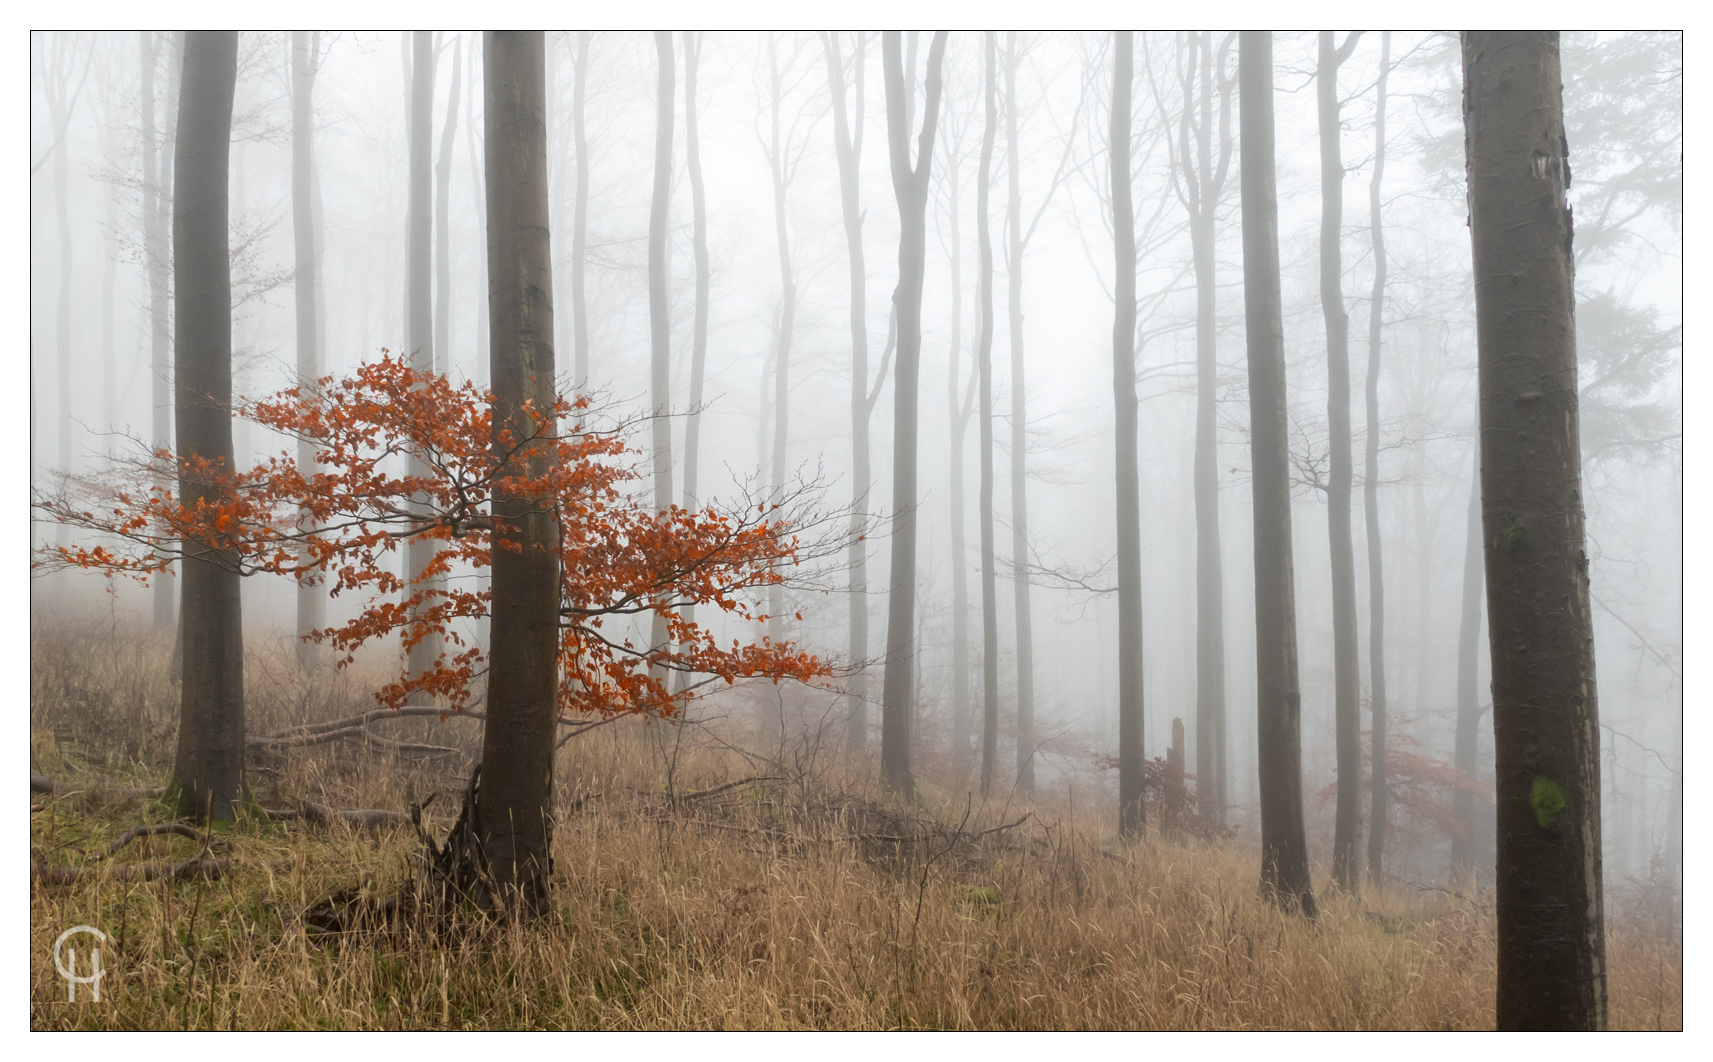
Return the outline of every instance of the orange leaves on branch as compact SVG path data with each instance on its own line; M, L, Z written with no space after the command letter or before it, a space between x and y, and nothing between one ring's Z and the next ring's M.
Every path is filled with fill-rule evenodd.
M41 562L148 579L193 553L247 574L276 574L368 596L361 616L310 635L333 646L348 663L357 647L397 633L408 648L435 631L447 636L448 649L426 673L393 681L376 695L383 704L400 705L414 692L429 692L454 709L469 704L487 663L480 650L463 647L453 624L487 616L491 598L468 577L490 565L493 547L521 551L515 527L495 515L495 498L523 499L556 518L561 576L561 710L673 714L686 696L670 694L662 675L673 670L702 676L697 685L754 676L808 681L830 673L830 666L788 643L721 646L680 610L698 604L749 620L752 591L780 582L799 558L791 521L764 503L755 512L651 508L625 491L640 475L622 423L600 431L587 425L588 399L557 400L545 411L527 403L496 431L491 394L387 356L344 377L238 404L234 413L311 445L316 459L306 468L284 451L244 471L162 451L117 472L62 482L59 493L34 504L51 519L105 534L121 544L48 548ZM602 632L603 619L659 614L668 620L670 644L643 650ZM413 584L398 576L390 555L415 538L436 543L435 559ZM193 503L156 484L182 479Z

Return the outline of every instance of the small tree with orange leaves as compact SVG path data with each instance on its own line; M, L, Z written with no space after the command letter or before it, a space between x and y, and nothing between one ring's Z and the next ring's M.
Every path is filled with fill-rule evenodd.
M494 547L522 551L509 526L492 513L495 492L542 498L557 515L561 580L559 709L564 712L675 714L703 685L753 676L810 681L833 673L830 664L788 642L720 645L708 629L682 615L693 604L759 623L753 592L782 581L802 560L837 554L841 542L799 543L798 533L814 526L837 527L838 513L813 514L814 483L804 483L778 503L657 511L624 489L640 476L623 421L598 426L588 399L559 400L551 411L530 414L537 424L558 424L551 437L493 437L489 394L386 355L343 379L323 378L313 391L291 388L262 401L241 401L235 413L313 446L316 463L304 468L286 451L242 471L196 461L183 471L217 489L188 507L166 486L179 470L176 456L163 449L114 473L65 479L35 507L53 520L99 533L118 544L47 547L37 565L78 567L146 581L167 571L191 541L227 557L241 574L274 574L325 584L333 596L364 592L369 598L359 616L309 635L337 649L341 667L365 644L398 633L407 649L437 631L447 645L431 669L387 683L375 696L393 708L421 690L455 711L475 703L485 655L461 637L455 623L486 616L490 597L471 580L434 579L487 568ZM411 583L384 560L415 539L433 541L436 559ZM614 628L646 613L667 619L670 642L640 647ZM548 472L532 477L525 463L506 459L530 444L556 449ZM671 671L700 676L674 696L664 679ZM427 469L427 474L396 474L397 466Z

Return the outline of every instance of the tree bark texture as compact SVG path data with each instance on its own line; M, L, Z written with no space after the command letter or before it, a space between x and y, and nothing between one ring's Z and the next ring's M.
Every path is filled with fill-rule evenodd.
M976 193L976 219L978 243L978 306L980 313L976 367L980 378L979 471L979 526L983 645L982 668L983 684L982 749L980 793L984 799L990 795L998 754L999 705L998 676L998 625L994 530L993 408L992 363L994 300L994 268L989 209L992 163L997 124L995 32L989 31L983 34L984 126Z
M1262 859L1261 891L1281 906L1314 917L1317 912L1309 876L1303 813L1300 741L1300 703L1295 622L1287 409L1280 284L1274 146L1271 33L1244 31L1239 37L1240 171L1247 360L1249 380L1255 568L1257 671L1257 717Z
M894 527L891 539L887 643L883 687L882 778L894 791L914 795L910 741L913 702L916 541L918 406L922 292L925 266L925 211L941 91L941 74L947 33L938 30L933 39L928 60L922 128L919 136L916 162L912 166L909 139L908 100L898 31L882 34L891 178L900 216L899 279L894 298L898 334L894 394L893 501Z
M1360 708L1360 669L1351 513L1352 469L1349 381L1349 320L1343 297L1341 244L1343 213L1342 187L1344 172L1339 140L1341 131L1337 71L1361 34L1349 33L1343 45L1335 48L1333 32L1320 32L1317 79L1322 207L1320 238L1320 295L1327 345L1330 466L1327 487L1334 646L1336 786L1333 882L1352 892L1360 886L1358 847L1361 825Z
M496 514L509 528L500 536L518 544L521 550L493 549L490 670L477 829L489 867L507 905L527 914L544 911L550 872L552 769L556 715L558 620L560 597L557 519L550 499L503 493L495 499ZM544 44L542 32L487 32L484 39L486 180L491 364L496 454L504 451L500 433L509 429L517 441L554 433L552 420L537 424L521 407L531 401L536 410L549 409L556 396L544 103ZM552 458L550 448L534 445L511 459L525 461L531 474L545 474Z
M1115 261L1113 348L1113 384L1115 419L1116 532L1119 620L1117 664L1119 675L1119 835L1139 838L1147 825L1144 801L1143 631L1142 627L1139 472L1137 455L1138 413L1135 366L1136 296L1136 251L1131 181L1131 103L1133 72L1133 32L1116 32L1109 146Z
M1463 33L1464 107L1476 302L1483 529L1496 745L1498 966L1496 1014L1499 1029L1605 1029L1607 1019L1603 910L1598 717L1580 469L1571 212L1565 196L1570 182L1557 32L1469 32Z
M237 33L190 32L185 36L172 204L174 287L178 303L174 334L175 431L179 461L179 497L186 507L218 498L219 487L195 467L198 461L210 462L215 472L230 472L233 462L231 297L228 214L230 138L237 60ZM243 797L245 744L243 662L240 584L235 555L186 540L182 565L181 641L183 669L178 741L170 795L178 814L203 820L232 820Z

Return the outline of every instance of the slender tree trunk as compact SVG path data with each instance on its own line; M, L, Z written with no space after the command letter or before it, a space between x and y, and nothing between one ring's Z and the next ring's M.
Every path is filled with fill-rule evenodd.
M781 285L781 315L773 362L775 387L773 403L774 431L771 459L771 483L772 503L777 506L783 499L789 424L789 371L796 310L797 294L786 217L786 193L790 177L785 153L789 147L781 141L781 110L784 71L779 68L777 34L769 33L768 43L771 95L771 133L769 158L774 196L774 214ZM769 589L767 634L776 644L784 638L784 608L783 587L775 582Z
M552 829L552 761L557 710L558 612L560 603L559 528L550 499L500 492L493 507L520 550L494 548L492 561L491 654L476 830L503 902L529 916L546 912ZM489 32L484 35L485 153L494 440L496 455L505 451L504 431L519 439L555 434L552 417L539 424L522 407L529 401L537 411L549 409L555 398L544 92L545 64L542 32ZM550 471L554 450L537 444L512 457L536 476Z
M184 42L173 199L174 286L178 304L175 325L175 428L180 462L178 495L186 507L219 498L219 486L192 470L198 457L227 473L233 466L231 296L228 238L228 186L231 123L237 63L237 33L189 32ZM179 732L170 798L178 814L202 820L233 820L244 790L245 727L240 585L235 554L187 541L183 543L183 603L180 632L183 660Z
M696 81L701 34L684 31L683 36L685 63L685 122L686 162L692 197L693 230L692 237L696 289L692 341L690 392L685 432L683 504L686 509L699 508L698 478L700 417L703 400L709 306L710 270L707 242L707 219L697 126L697 94ZM681 610L685 621L693 621L694 605L687 605ZM689 674L680 672L679 678L680 693L689 686Z
M994 532L993 477L993 423L992 364L994 294L994 266L989 214L992 160L997 125L995 32L984 33L984 129L977 184L978 304L980 311L977 364L980 381L979 468L979 517L983 643L983 690L982 751L980 793L984 799L990 795L997 758L999 717L998 696L998 627Z
M489 289L486 259L486 206L483 162L478 153L479 132L475 121L474 104L476 96L476 54L473 48L466 118L466 143L469 154L472 193L475 199L474 213L478 244L484 251L476 257L476 304L478 308L475 347L476 356L474 376L478 384L485 386L488 382L490 317L488 301ZM490 575L484 571L477 579L485 581Z
M104 197L105 217L103 244L103 269L101 295L101 324L103 415L102 419L103 429L108 432L116 431L118 419L117 373L114 341L115 319L114 299L118 253L115 238L118 228L117 195L114 183L106 180ZM111 441L104 448L111 457Z
M648 253L651 354L651 402L652 462L656 508L664 512L672 506L671 430L670 311L666 238L670 217L675 79L675 59L671 32L657 31L654 35L657 54L657 117L654 182L650 217ZM662 650L669 641L668 617L658 612L651 615L650 650ZM656 680L664 682L665 670L653 668Z
M1386 758L1388 710L1385 661L1385 630L1383 554L1378 505L1380 423L1378 389L1381 360L1387 263L1382 226L1380 193L1385 157L1386 84L1390 66L1390 31L1382 32L1382 58L1376 90L1376 146L1374 171L1370 185L1370 224L1375 273L1370 302L1366 404L1364 503L1368 568L1370 628L1370 691L1372 706L1370 816L1367 861L1369 879L1377 884L1381 879L1387 820L1388 783Z
M1021 225L1020 160L1016 74L1019 63L1016 32L1008 32L1006 70L1008 201L1008 296L1011 385L1011 505L1014 609L1016 630L1017 702L1016 768L1018 789L1031 796L1035 790L1035 751L1033 644L1031 597L1027 565L1026 398L1022 298L1023 256L1024 246Z
M1196 730L1197 790L1200 815L1209 821L1225 825L1227 799L1225 661L1223 598L1223 564L1219 518L1215 225L1216 212L1225 187L1231 153L1230 126L1230 86L1223 69L1224 48L1220 53L1220 157L1216 170L1212 158L1212 105L1215 58L1209 33L1200 35L1200 127L1197 139L1197 175L1186 183L1193 191L1191 233L1197 296L1197 411L1193 474L1197 535L1197 685ZM1183 145L1182 157L1188 162L1189 144Z
M56 64L48 71L49 87L47 94L50 120L56 135L52 164L59 270L56 317L57 446L58 470L68 476L76 471L72 451L72 347L71 338L73 269L69 195L68 191L69 151L67 130L71 117L72 99L68 99L75 60L70 53L78 39L68 32L57 41ZM56 541L61 548L69 544L69 527L63 523L56 526Z
M153 31L139 32L142 72L140 102L143 126L143 212L149 293L151 404L151 449L170 449L172 408L169 359L171 347L170 294L170 197L164 193L171 183L171 157L165 146L172 138L158 133L156 123L155 78L158 49ZM155 580L152 594L153 622L157 631L175 627L173 577L165 574ZM169 80L177 82L178 50L168 48L169 64L175 72ZM157 478L153 486L164 489L169 485L164 478ZM169 113L175 105L169 92Z
M1340 148L1340 109L1337 91L1337 71L1361 34L1349 33L1342 47L1334 48L1332 31L1320 32L1317 83L1321 164L1322 210L1320 241L1320 297L1327 340L1330 465L1327 489L1334 634L1335 725L1337 777L1333 872L1334 884L1354 892L1360 885L1357 849L1361 830L1360 675L1351 515L1352 464L1349 401L1349 321L1343 298L1341 249L1344 169Z
M410 100L407 337L412 369L429 373L435 369L432 291L432 218L433 184L432 121L435 59L430 31L414 31L412 38L413 52ZM410 608L413 623L424 607L432 604L437 581L426 574L437 553L434 540L423 536L410 538L407 548L408 583L405 590L407 600L420 595L431 595ZM441 653L442 637L438 632L410 632L419 639L407 647L409 675L414 678L434 668ZM413 456L410 469L413 476L428 477L434 472L425 460ZM409 699L412 704L433 704L433 696L419 690ZM419 512L425 501L420 498L414 500Z
M925 211L941 91L941 72L947 33L938 30L930 47L923 118L915 166L911 166L907 101L899 32L891 31L882 34L891 176L900 215L899 280L894 299L898 333L895 376L893 505L894 527L891 542L887 647L883 685L882 779L897 792L915 794L911 763L910 731L913 708L912 674L916 648L914 639L917 484L918 395L921 336L921 306L925 264Z
M1270 33L1244 31L1239 40L1242 220L1246 333L1249 378L1255 562L1258 746L1261 815L1262 893L1288 910L1297 909L1313 919L1316 907L1309 876L1303 813L1300 744L1300 698L1297 670L1285 368L1278 250L1273 115L1272 41Z
M851 410L853 466L849 593L849 653L852 664L860 667L869 654L867 585L866 514L872 480L869 433L871 404L868 394L868 359L866 307L866 267L861 228L863 220L859 190L863 108L863 75L867 45L864 34L857 33L854 67L855 113L847 118L844 75L837 32L823 33L828 66L844 229L846 237L851 290L850 323L852 346ZM848 680L846 749L854 755L867 748L867 671L859 670Z
M585 116L585 105L590 33L579 30L577 56L573 90L573 134L576 158L576 188L573 221L572 274L571 293L574 322L574 377L578 387L587 387L590 371L589 332L588 328L585 289L589 171Z
M1477 440L1468 509L1458 648L1454 766L1472 777L1476 775L1480 716L1477 672L1483 584L1483 556L1480 495L1480 454ZM1475 794L1461 788L1453 795L1454 811L1463 831L1453 836L1451 861L1454 878L1474 880L1479 840L1484 835L1481 799Z
M962 344L962 258L959 160L956 150L946 151L946 174L949 202L949 237L953 312L950 333L948 388L950 511L951 520L953 609L952 622L953 659L951 663L953 766L960 773L971 765L970 650L968 568L966 529L965 441L979 372L973 372L964 390L968 393L959 400ZM944 100L949 113L951 99Z
M318 54L307 31L292 33L292 208L295 266L296 386L305 394L312 392L321 376L317 290L320 280L320 260L317 254L312 184L315 167L313 109L313 92ZM326 626L324 592L316 579L299 578L296 596L297 662L306 669L316 666L322 655L307 635ZM299 440L296 452L300 469L314 468L315 446L307 440ZM298 563L307 565L311 559L307 546L299 546ZM307 512L300 514L300 526L307 529L312 525Z
M1113 87L1109 147L1115 257L1115 314L1113 330L1113 388L1115 407L1115 442L1116 532L1119 616L1119 833L1123 837L1139 838L1145 830L1144 782L1143 647L1140 548L1140 498L1137 454L1138 410L1135 367L1136 297L1136 250L1131 182L1131 99L1133 75L1133 32L1122 31L1115 34Z
M449 84L449 98L435 171L436 183L435 206L435 271L434 330L433 337L436 372L445 375L451 371L451 310L452 304L450 234L450 181L462 75L462 34L454 41L454 59Z
M1597 702L1580 471L1571 212L1565 197L1570 177L1564 128L1558 32L1469 32L1463 35L1466 134L1479 358L1483 525L1496 739L1498 964L1496 1015L1499 1029L1602 1030L1607 1023Z

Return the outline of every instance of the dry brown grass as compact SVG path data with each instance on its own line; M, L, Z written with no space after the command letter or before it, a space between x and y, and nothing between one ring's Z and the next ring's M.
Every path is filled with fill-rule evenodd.
M73 887L33 887L31 906L32 1025L36 1028L435 1029L1479 1029L1492 1027L1493 917L1485 903L1436 893L1325 897L1318 923L1283 914L1255 898L1255 857L1242 846L1187 846L1157 839L1122 848L1080 809L1043 801L1026 824L967 843L972 834L1018 817L1018 806L981 808L928 785L918 808L890 804L868 781L874 772L824 763L801 741L760 767L699 731L621 723L574 740L561 755L553 919L540 927L473 928L451 943L390 934L316 939L296 918L304 907L356 883L386 893L404 880L415 840L406 830L374 834L287 824L240 830L222 839L238 868L217 881L121 883L96 873ZM32 732L33 768L63 778L160 784L170 759L170 692L159 662L163 643L37 631ZM434 791L441 830L455 812L462 763L407 763L334 747L293 752L257 782L264 805L299 796L340 804L399 808ZM1614 917L1608 942L1613 1027L1681 1028L1681 944L1651 922ZM32 845L57 865L84 865L124 828L153 820L159 808L69 796L33 816ZM256 660L252 730L343 711L356 678L295 677L277 657ZM105 929L103 1001L70 1003L49 955L56 935L76 923ZM172 835L134 843L115 862L190 857L198 842ZM674 806L662 788L669 764L678 794L760 774L783 776ZM933 818L959 839L902 844L852 835L899 834ZM437 741L461 727L468 749L474 724L449 720Z

